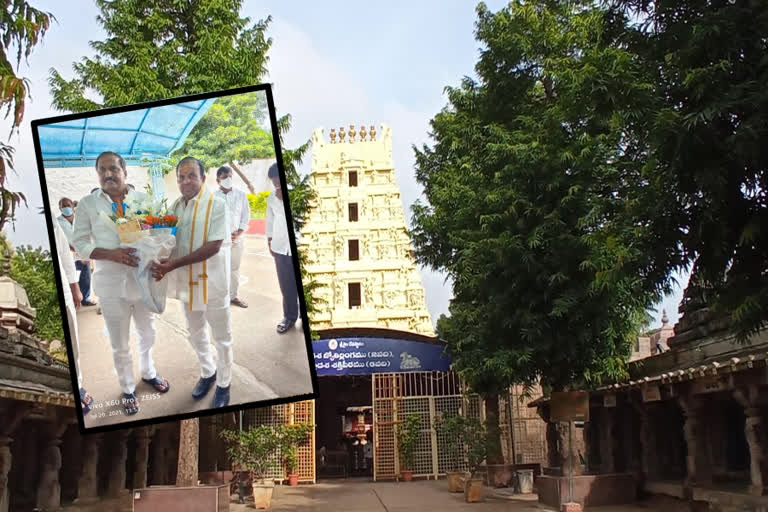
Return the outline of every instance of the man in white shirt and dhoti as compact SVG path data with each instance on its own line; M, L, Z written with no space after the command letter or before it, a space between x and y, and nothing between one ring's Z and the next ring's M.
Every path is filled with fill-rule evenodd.
M76 268L74 259L70 248L69 241L60 225L54 223L55 241L59 264L60 274L62 278L69 332L74 354L76 372L83 415L88 414L93 399L86 391L83 386L83 377L81 371L79 355L79 343L76 311L80 307L83 297L79 285L80 276Z
M279 286L283 297L283 318L277 326L277 332L282 334L293 328L298 318L299 311L298 296L298 288L290 244L287 219L284 210L282 189L277 164L273 164L268 170L268 176L276 191L269 196L267 203L266 220L266 235L270 252L275 261Z
M201 377L192 392L193 398L198 400L206 396L215 381L216 385L212 407L225 407L229 402L233 360L232 333L230 318L230 264L231 230L225 201L205 186L205 168L202 162L192 157L185 157L177 165L176 169L178 186L182 196L173 203L171 211L178 219L176 236L177 242L171 257L153 265L152 269L155 279L159 280L169 273L169 296L180 300L186 319L190 343L197 353L201 369ZM217 357L214 362L208 330L210 324Z
M238 297L241 259L245 249L245 242L244 235L249 228L250 214L250 206L245 192L233 186L233 170L228 166L223 166L218 169L216 178L219 188L216 192L218 196L223 198L227 206L231 223L231 262L230 303L243 308L248 307L246 302Z
M124 159L116 153L104 152L96 159L96 168L100 186L79 201L73 229L72 245L81 257L94 260L95 266L92 282L93 291L99 298L112 349L114 365L123 394L122 403L126 414L133 415L139 411L139 405L135 393L136 384L130 347L130 323L132 318L137 334L140 372L142 380L162 394L170 389L169 381L157 375L152 356L152 350L156 337L154 322L155 316L142 302L134 271L138 264L132 248L120 248L120 238L109 216L123 217L125 210L124 202L129 190L126 184L127 172ZM140 192L130 192L139 196L147 195Z

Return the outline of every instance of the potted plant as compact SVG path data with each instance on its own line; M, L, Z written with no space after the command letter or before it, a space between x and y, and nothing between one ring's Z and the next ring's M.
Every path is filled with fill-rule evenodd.
M400 455L403 466L401 473L404 481L412 481L413 472L415 449L420 433L420 427L421 419L419 414L415 413L410 413L398 427L397 432L398 443Z
M271 427L264 425L260 425L244 431L227 430L221 431L221 436L228 444L227 451L233 462L243 467L251 473L254 504L257 509L265 509L270 507L275 482L268 479L269 472L279 466L277 457L281 444L281 437L279 432Z
M445 451L449 456L451 464L447 472L447 478L450 492L464 492L463 478L466 472L458 471L459 462L463 459L462 449L463 430L464 426L463 417L455 415L443 417L437 421L437 427L441 432Z
M314 428L312 424L301 423L284 426L281 430L281 452L284 456L289 484L290 486L294 486L298 485L298 476L297 472L298 460L298 448L308 440L308 436Z
M487 454L487 436L484 424L479 420L475 418L463 418L462 441L465 447L469 469L469 475L464 484L465 501L470 503L482 501L483 489L483 479L477 477L477 472L480 466L486 458Z

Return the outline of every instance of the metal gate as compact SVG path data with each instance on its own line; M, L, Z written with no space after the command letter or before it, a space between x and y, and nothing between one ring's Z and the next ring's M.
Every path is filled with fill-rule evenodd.
M477 416L482 403L478 397L464 395L459 375L454 372L407 372L373 374L373 387L374 445L374 480L399 479L400 471L399 451L397 445L397 429L400 422L410 414L417 413L421 420L420 437L415 448L413 474L420 477L437 478L447 472L447 468L457 466L461 470L466 469L466 461L450 461L451 453L444 449L445 439L435 426L436 419L441 415L456 415L461 414Z
M246 411L245 423L249 426L264 425L273 426L302 423L315 424L315 400L309 400L254 409ZM309 435L306 443L299 447L297 456L298 462L297 472L299 477L299 481L316 483L315 432L314 428ZM286 476L281 454L277 454L275 458L273 468L269 476L280 483Z
M538 414L537 409L527 406L531 401L542 396L540 387L536 386L526 395L522 386L514 386L510 389L509 402L506 396L500 397L500 423L502 443L502 451L505 459L508 463L512 463L512 438L509 427L509 417L512 418L516 459L515 464L525 464L538 463L546 466L547 455L546 432L546 424ZM508 404L512 406L508 413Z
M477 395L469 391L455 372L409 372L373 374L374 456L374 480L399 479L400 471L399 451L397 445L397 425L412 412L418 414L421 420L421 434L415 450L413 474L420 477L437 478L452 468L462 471L467 470L466 459L452 460L453 454L445 449L446 441L440 430L435 428L435 420L441 415L461 415L485 420L486 416L483 400ZM514 428L515 452L518 464L535 463L545 464L546 458L546 425L532 408L527 407L527 402L541 395L541 389L535 388L526 398L521 387L515 386L510 389L509 403L505 394L499 397L499 425L501 429L502 451L504 458L508 463L512 462L511 438L509 424L510 411Z

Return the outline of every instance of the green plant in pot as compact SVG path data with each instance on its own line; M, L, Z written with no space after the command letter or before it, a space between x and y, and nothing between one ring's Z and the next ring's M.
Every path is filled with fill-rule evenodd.
M463 458L464 417L455 415L444 416L437 420L436 427L440 432L443 443L443 448L449 456L450 465L447 469L447 478L450 492L464 492L464 487L463 478L466 473L459 470L459 465Z
M464 445L468 464L469 474L464 486L465 500L468 502L477 502L482 501L483 485L483 479L478 477L478 470L487 457L487 433L484 423L475 418L462 418L463 427L462 430L462 441Z
M278 430L265 425L260 425L244 431L224 430L220 434L227 444L227 452L233 462L251 472L254 503L255 507L259 509L269 508L274 487L274 482L268 478L271 471L279 467L278 453L281 447L281 436Z
M309 435L314 430L314 425L303 423L295 424L283 426L281 430L281 451L284 457L286 466L289 485L294 486L298 485L298 476L297 472L298 464L298 451L299 447L306 443Z
M421 418L419 414L415 413L411 413L398 425L397 432L398 445L399 449L402 470L401 471L402 476L405 481L412 481L415 454L415 449L420 435L421 425Z

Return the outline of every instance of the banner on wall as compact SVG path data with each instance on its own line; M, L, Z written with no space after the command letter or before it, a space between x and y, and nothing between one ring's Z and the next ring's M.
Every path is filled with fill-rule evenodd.
M450 371L451 357L444 352L444 346L406 340L383 338L335 338L331 339L312 341L317 376L367 375L378 373L418 371Z

